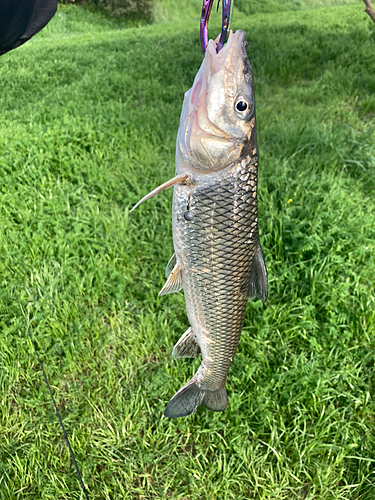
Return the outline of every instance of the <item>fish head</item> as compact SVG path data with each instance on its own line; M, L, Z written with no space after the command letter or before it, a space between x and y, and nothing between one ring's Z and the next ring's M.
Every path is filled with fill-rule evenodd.
M176 158L177 174L189 169L204 173L222 170L240 159L256 146L256 134L253 77L250 63L247 57L247 46L246 35L244 31L238 30L234 34L231 30L227 44L216 54L217 41L210 40L207 49L203 62L196 76L192 87L185 95L177 140Z

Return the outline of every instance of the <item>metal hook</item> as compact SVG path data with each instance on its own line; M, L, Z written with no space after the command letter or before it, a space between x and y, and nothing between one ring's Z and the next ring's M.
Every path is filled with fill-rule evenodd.
M205 54L208 44L208 23L212 7L214 0L203 0L202 12L201 16L200 25L200 36L202 49L204 54ZM217 54L222 48L226 38L229 25L230 14L231 6L231 0L222 0L222 26L220 38L216 48Z

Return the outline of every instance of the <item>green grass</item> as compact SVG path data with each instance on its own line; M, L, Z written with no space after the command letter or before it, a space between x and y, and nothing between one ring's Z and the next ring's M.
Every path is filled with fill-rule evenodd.
M245 14L269 13L273 13L285 11L293 11L311 9L324 7L348 5L351 4L359 4L354 0L250 0L234 0L236 7Z
M292 11L334 6L339 6L351 4L357 4L358 11L358 4L357 0L232 0L233 6L233 19L239 19L245 15L261 13L276 13L284 11ZM174 22L189 19L194 20L199 22L202 5L202 0L180 0L177 2L174 0L161 0L156 3L155 12L155 22ZM214 26L221 26L221 4L218 11L216 7L216 1L211 12L210 27L214 22Z
M43 34L0 59L0 347L0 498L47 500L83 498L13 292L14 286L27 315L91 499L373 500L375 496L375 292L375 198L375 29L360 4L290 12L234 16L234 27L247 30L255 80L260 161L259 193L260 235L269 275L269 298L264 307L259 301L249 303L240 347L230 370L228 382L229 404L226 412L217 414L201 409L191 418L170 421L161 416L168 400L196 370L200 360L172 361L171 349L188 325L182 293L158 298L166 264L172 252L171 192L161 194L129 216L129 209L143 195L173 175L175 140L182 100L202 60L196 20L182 10L171 23L122 30L121 22L74 7L62 8Z

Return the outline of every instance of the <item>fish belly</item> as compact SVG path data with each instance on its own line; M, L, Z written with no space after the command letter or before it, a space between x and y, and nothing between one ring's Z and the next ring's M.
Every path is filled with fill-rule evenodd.
M175 186L173 206L173 228L174 244L177 260L182 267L184 289L188 318L202 355L202 364L197 374L199 386L203 389L213 391L224 386L229 368L239 344L249 292L253 258L258 240L258 222L256 193L257 177L257 157L252 157L222 171L211 174L193 176L192 186Z

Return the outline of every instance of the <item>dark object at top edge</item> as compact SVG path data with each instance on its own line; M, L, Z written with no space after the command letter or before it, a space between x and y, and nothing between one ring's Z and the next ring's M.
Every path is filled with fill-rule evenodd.
M56 12L58 0L0 0L0 56L5 53L18 47L27 41L38 32L49 22Z

